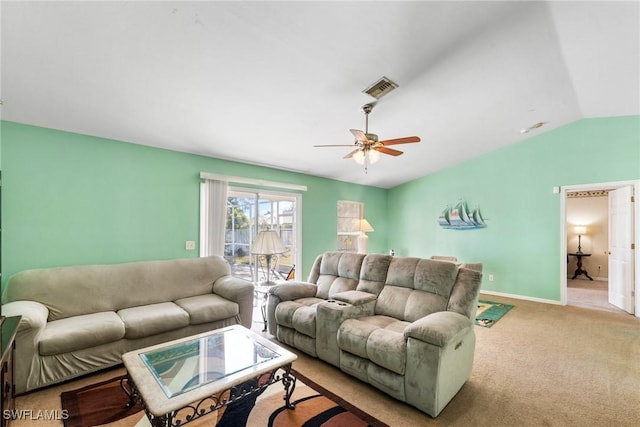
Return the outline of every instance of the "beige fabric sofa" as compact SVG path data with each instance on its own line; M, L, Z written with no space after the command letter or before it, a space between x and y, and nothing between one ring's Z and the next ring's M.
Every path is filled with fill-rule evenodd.
M250 328L252 320L254 287L250 282L232 277L228 263L221 257L209 257L103 265L63 267L22 271L9 278L3 299L2 314L6 316L22 315L16 339L15 381L17 394L28 391L121 363L121 355L127 351L238 323Z
M298 282L276 285L270 291L268 307L269 329L280 341L330 363L392 396L436 417L470 377L475 348L474 320L481 281L481 263L472 264L473 269L454 262L374 254L366 255L329 252L317 257L307 282Z

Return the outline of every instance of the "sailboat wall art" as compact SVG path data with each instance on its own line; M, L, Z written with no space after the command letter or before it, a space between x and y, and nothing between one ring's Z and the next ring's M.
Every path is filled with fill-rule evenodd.
M442 228L459 230L483 228L487 226L481 212L479 206L472 210L470 210L466 201L461 200L453 207L447 206L440 215L439 219L439 223Z

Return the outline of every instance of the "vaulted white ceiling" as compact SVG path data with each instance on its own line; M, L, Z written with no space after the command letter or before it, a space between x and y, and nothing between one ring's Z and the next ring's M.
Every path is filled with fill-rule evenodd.
M345 181L388 188L583 118L640 114L640 9L638 1L616 2L486 2L482 1L342 2L132 2L1 2L1 76L2 119L316 175ZM384 156L365 173L364 167L342 158L351 148L314 148L315 144L353 144L350 128L365 129L362 105L375 100L361 91L384 75L400 86L379 100L369 118L369 130L384 139L415 135L422 137L421 143L394 146L406 153L399 157ZM544 121L545 126L524 134L519 130Z

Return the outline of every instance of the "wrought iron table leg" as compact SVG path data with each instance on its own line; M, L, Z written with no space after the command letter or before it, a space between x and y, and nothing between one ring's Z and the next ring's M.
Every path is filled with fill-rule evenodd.
M285 399L285 407L288 409L295 409L295 404L291 402L291 397L295 389L297 378L290 374L291 365L287 365L284 369L282 380L285 390L284 401Z
M120 387L127 396L129 398L129 402L124 406L129 409L135 405L136 398L136 394L134 390L131 386L130 378L126 376L120 379Z

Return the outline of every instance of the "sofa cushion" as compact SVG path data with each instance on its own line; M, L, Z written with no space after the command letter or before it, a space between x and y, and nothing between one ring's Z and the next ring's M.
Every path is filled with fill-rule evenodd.
M239 307L237 303L225 299L215 294L207 294L197 296L189 297L176 300L175 303L189 314L189 322L193 325L217 321L233 317L239 315Z
M406 306L413 289L396 286L386 285L382 290L378 298L375 309L375 314L389 316L397 319L404 320L404 315Z
M213 284L221 277L230 275L229 263L221 256L135 262L107 265L86 265L28 270L13 275L7 284L5 301L30 300L40 302L48 308L50 321L57 320L78 315L120 310L126 308L164 302L212 292Z
M310 297L308 298L301 298L294 301L284 301L277 305L275 311L276 324L280 325L298 330L295 323L304 323L309 316L313 314L313 333L310 333L304 325L299 332L303 332L310 336L315 337L315 316L316 306L320 303L326 300L314 297ZM304 314L296 315L297 311L306 307L311 309L304 310Z
M357 291L367 292L377 296L381 291L385 283L389 266L393 257L388 255L378 254L368 254L363 260L360 273L360 278L357 287Z
M56 355L93 347L122 339L125 335L125 325L119 316L114 312L101 312L91 314L76 316L59 320L48 322L39 340L39 353L43 356Z
M448 297L455 282L458 271L458 267L455 263L407 257L394 257L389 266L386 280L386 284L425 291Z
M396 329L402 329L407 325L402 322L393 322L386 328L379 328L372 332L367 341L367 348L368 358L377 365L385 368L400 375L404 375L406 366L407 346L407 342L402 331ZM403 325L399 328L399 324Z
M302 306L297 310L293 313L293 317L292 321L294 329L299 332L303 334L312 338L316 338L316 322L317 304L312 306Z
M388 316L367 316L356 319L349 319L343 322L338 331L338 346L342 350L368 360L397 374L404 375L406 363L406 340L404 336L404 329L410 324Z
M458 266L451 262L421 259L416 266L415 277L415 283L414 288L420 290L436 294L448 298L455 283L458 272Z
M326 299L332 298L334 294L351 290L355 290L358 284L360 272L364 256L363 254L359 254L335 252L329 252L324 254L320 263L319 272L319 276L316 281L317 289L316 297Z
M129 308L117 311L117 313L125 324L125 338L130 339L135 339L155 335L160 333L185 327L189 325L189 314L177 305L171 302L153 304Z
M406 304L403 318L405 321L412 322L432 313L446 310L448 298L437 294L415 290L410 293L410 294Z

